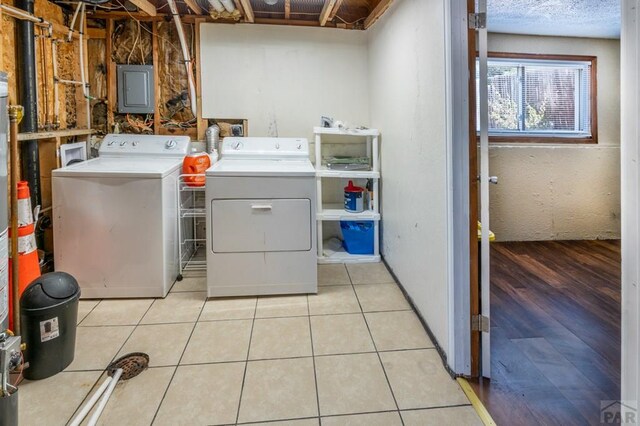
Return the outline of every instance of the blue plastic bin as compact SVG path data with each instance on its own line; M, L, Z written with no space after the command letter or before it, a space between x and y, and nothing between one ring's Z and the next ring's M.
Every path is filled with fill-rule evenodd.
M341 221L340 223L343 239L343 245L346 251L351 254L372 255L374 252L374 221Z

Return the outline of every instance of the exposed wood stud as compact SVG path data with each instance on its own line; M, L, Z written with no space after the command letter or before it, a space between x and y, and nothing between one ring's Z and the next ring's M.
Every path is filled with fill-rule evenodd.
M244 18L245 14L244 9L240 1L241 0L234 0L235 5L238 10L239 10L240 13Z
M370 14L365 20L364 24L364 28L367 29L375 23L384 13L393 2L393 0L381 0L378 4Z
M107 19L106 22L105 57L106 73L107 99L107 132L111 133L114 123L114 113L116 98L116 66L112 58L113 51L112 40L112 36L114 24L112 19Z
M19 141L37 140L52 139L66 137L79 136L90 135L96 132L92 129L65 129L61 130L41 132L35 132L19 133L17 139Z
M285 0L284 8L285 10L285 19L290 19L291 9L291 0Z
M337 1L334 6L332 11L329 16L329 21L333 21L333 20L336 16L343 2L343 0L337 0Z
M337 1L338 0L325 0L324 5L319 18L320 26L325 26L329 19L329 17L332 12Z
M204 13L203 9L199 6L196 0L184 0L186 4L189 8L191 10L196 14L201 15Z
M161 116L159 110L158 104L160 93L159 75L158 75L160 67L158 49L158 22L154 21L152 24L152 50L153 70L154 92L154 119L153 124L154 134L158 134L161 126Z
M240 0L240 2L244 11L244 15L246 23L247 22L251 22L251 23L255 22L255 18L253 10L251 4L249 0Z
M154 16L154 18L157 14L157 11L155 6L147 0L130 0L132 4L133 4L142 12L150 16Z
M312 27L316 27L320 26L320 22L315 20L302 20L290 19L264 18L255 18L255 22L253 23L260 24L285 25L302 26ZM334 23L329 22L324 26L329 27L337 27Z
M202 108L201 69L200 65L201 61L200 42L200 27L201 23L205 22L205 19L200 19L195 21L195 46L196 82L197 110L198 110L196 119L197 133L197 140L204 140L206 129L208 125L208 121L202 117Z
M105 39L106 37L106 30L101 28L87 28L87 32L86 34L89 39Z
M4 52L3 43L0 43L0 70L4 70ZM2 9L0 9L0 23L4 22L3 21L3 16Z

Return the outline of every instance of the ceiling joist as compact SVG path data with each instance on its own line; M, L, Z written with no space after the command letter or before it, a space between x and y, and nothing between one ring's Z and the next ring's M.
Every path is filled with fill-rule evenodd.
M147 0L130 0L132 4L134 4L139 10L147 15L156 17L155 16L157 15L157 11L155 6L150 2Z
M184 0L184 1L191 11L192 11L196 14L201 15L204 13L204 10L200 7L196 1L197 0Z
M328 21L333 21L337 14L343 2L343 0L337 0L334 7L333 6L333 11L331 12L329 16Z
M253 23L255 20L254 13L251 4L249 0L240 0L240 2L244 11L245 21L248 22Z
M367 29L370 27L380 18L393 2L393 0L381 0L378 4L365 20L364 24L364 28Z
M328 21L330 16L334 9L334 8L338 2L338 0L325 0L324 5L319 18L320 26L325 26Z
M285 0L285 6L284 4L285 10L285 19L290 19L291 11L291 0Z

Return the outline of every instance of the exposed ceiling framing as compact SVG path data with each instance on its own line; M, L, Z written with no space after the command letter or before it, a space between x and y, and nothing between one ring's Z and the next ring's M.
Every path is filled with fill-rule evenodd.
M275 4L270 4L263 0L232 0L237 10L233 16L225 12L217 14L208 0L183 0L177 2L179 12L186 22L200 17L209 21L228 22L238 22L265 24L334 27L350 29L367 29L387 10L394 0L276 0ZM126 11L121 7L125 0L111 0L110 6L114 8L109 11L98 9L93 12L93 17L98 18L128 16L144 20L164 18L167 13L166 0L129 0L139 11Z

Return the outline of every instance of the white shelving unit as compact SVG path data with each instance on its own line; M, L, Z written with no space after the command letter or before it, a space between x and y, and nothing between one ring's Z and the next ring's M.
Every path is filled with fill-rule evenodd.
M318 263L368 263L380 261L379 248L379 228L381 216L379 210L379 189L380 169L379 146L379 133L378 129L352 130L346 130L331 128L314 127L315 139L315 160L317 191L317 215ZM345 251L339 251L329 256L324 256L323 224L327 221L374 221L374 253L370 255L356 255L350 254ZM342 204L323 204L323 187L322 178L361 179L373 179L373 210L366 210L361 213L352 213L345 210ZM371 159L371 171L353 171L331 170L322 165L322 136L333 136L331 144L335 143L336 138L345 137L339 143L361 143L365 140L367 156Z

